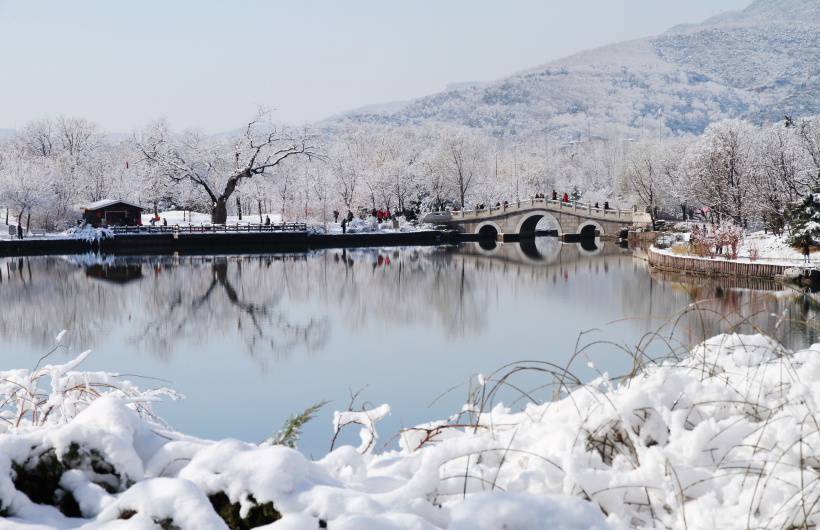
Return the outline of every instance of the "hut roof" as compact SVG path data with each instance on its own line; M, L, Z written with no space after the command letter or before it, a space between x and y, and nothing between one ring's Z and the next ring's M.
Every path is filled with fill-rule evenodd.
M140 209L144 210L147 208L132 202L123 200L107 199L97 201L89 204L82 207L82 210L89 211L94 211L103 209L117 204L121 204Z

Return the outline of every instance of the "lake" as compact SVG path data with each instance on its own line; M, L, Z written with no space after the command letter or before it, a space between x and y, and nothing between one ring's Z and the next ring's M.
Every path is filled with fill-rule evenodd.
M447 247L317 251L305 254L116 257L82 256L0 259L2 368L34 367L39 357L53 346L54 336L65 328L67 349L56 352L50 362L63 361L87 348L94 352L82 367L123 373L146 388L164 384L186 395L186 400L161 404L157 411L174 428L196 436L261 441L279 428L286 417L322 400L331 401L305 429L299 448L317 458L327 451L332 436L331 411L347 408L352 394L361 391L356 405L390 403L393 413L380 424L378 447L395 447L395 434L401 429L458 413L479 373L486 374L503 365L520 360L547 361L569 369L583 381L604 372L612 376L629 373L636 344L646 357L661 358L716 333L739 325L745 331L759 328L793 348L815 343L818 331L812 322L818 306L814 298L765 281L747 282L678 277L649 272L646 262L613 243L565 244L554 238L539 238L523 244L468 244ZM533 396L547 400L550 391L541 387ZM357 443L356 432L349 431L342 440Z

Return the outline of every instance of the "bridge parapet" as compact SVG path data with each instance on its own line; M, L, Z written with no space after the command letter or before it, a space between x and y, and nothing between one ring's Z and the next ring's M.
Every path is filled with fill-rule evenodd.
M512 214L540 207L551 211L565 213L576 213L585 217L603 220L624 219L631 220L633 215L637 213L636 208L630 209L596 208L590 203L583 203L576 201L566 202L541 198L533 198L529 200L512 202L505 205L488 207L479 209L463 210L451 213L453 220L476 218L491 216L496 216L500 214Z
M605 226L608 231L613 231L617 228L637 224L644 224L646 215L634 208L630 209L597 208L590 203L568 202L543 198L530 199L477 209L432 213L425 217L425 222L440 224L447 224L459 227L465 231L478 233L489 226L500 236L516 236L534 233L536 224L541 217L552 217L560 233L580 233L582 229L593 230L603 234Z

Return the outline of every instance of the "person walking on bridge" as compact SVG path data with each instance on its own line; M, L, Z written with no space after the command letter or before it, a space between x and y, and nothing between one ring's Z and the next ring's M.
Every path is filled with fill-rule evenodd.
M566 192L563 194L562 201L564 203L569 203L569 197L567 193Z
M558 198L556 190L553 189L552 192L552 199L553 201L557 201Z

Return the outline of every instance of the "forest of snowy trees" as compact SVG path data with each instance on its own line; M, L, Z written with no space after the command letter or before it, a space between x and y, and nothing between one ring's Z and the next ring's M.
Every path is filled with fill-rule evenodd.
M274 124L262 110L233 133L210 135L195 131L178 131L162 120L127 135L107 134L99 125L81 118L57 117L34 120L0 143L0 211L30 227L59 231L76 222L81 205L105 198L131 199L157 211L186 210L210 214L215 222L224 222L227 213L256 216L279 213L285 221L326 219L332 210L385 208L395 212L411 208L425 210L527 198L537 193L578 191L584 201L609 201L613 206L645 208L652 212L679 218L693 216L712 221L730 221L743 226L782 225L788 206L820 186L820 117L790 120L759 126L737 120L714 123L699 136L632 138L600 135L570 142L546 135L525 138L496 138L474 129L440 125L398 126L350 124L327 130L294 129Z

